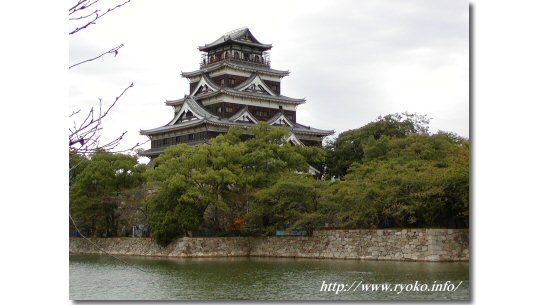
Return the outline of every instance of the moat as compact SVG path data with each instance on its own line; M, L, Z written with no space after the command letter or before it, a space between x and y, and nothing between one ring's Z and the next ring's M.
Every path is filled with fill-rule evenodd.
M121 261L105 255L70 255L70 299L75 300L470 300L469 262L408 262L318 259L265 258L242 257L230 258L187 258L179 259L121 256ZM340 283L348 285L355 283L373 284L414 285L417 282L433 287L434 283L453 284L458 288L451 291L383 291L361 291L363 287L346 291L320 291L323 283Z

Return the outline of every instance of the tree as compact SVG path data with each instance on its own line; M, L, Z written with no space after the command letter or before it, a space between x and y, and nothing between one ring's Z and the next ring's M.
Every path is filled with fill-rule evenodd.
M275 229L281 228L298 229L302 229L320 227L327 221L329 213L322 198L327 183L315 179L309 174L287 173L279 177L276 183L259 190L256 194L250 210L246 217L246 222L249 228L254 231L258 231L267 234L274 234Z
M126 87L122 91L109 106L104 107L101 97L97 107L92 107L85 114L81 114L81 109L75 111L69 116L74 120L72 125L69 129L69 160L70 194L70 211L76 211L77 215L70 214L70 220L75 228L77 227L74 219L80 217L83 225L91 232L96 231L99 235L103 226L106 235L115 235L117 231L117 206L114 199L104 199L111 191L108 187L101 189L96 185L107 185L110 181L110 176L104 175L97 175L98 171L92 166L103 157L103 152L117 152L131 151L145 143L137 143L130 148L120 151L116 149L125 135L126 131L112 140L101 141L102 122L116 104L134 84L132 83ZM99 20L113 11L127 4L131 0L125 0L114 5L109 2L103 4L100 0L76 0L71 3L69 10L70 29L69 35L79 34L84 30L96 24ZM71 64L69 69L93 62L106 55L118 56L119 50L125 45L119 45L90 58ZM85 185L93 189L97 193L89 195L81 186L82 182L77 178L84 178L93 167L93 171L92 185Z
M363 145L363 157L361 161L353 163L348 172L341 181L335 184L330 192L330 200L341 203L339 225L344 227L357 228L418 227L468 227L470 148L469 141L451 134L440 132L434 135L420 134L413 134L403 137L391 137L383 136L377 140L372 137Z
M222 232L228 231L233 228L235 220L239 217L244 218L257 191L275 183L283 173L306 173L308 169L308 161L323 160L323 152L322 148L293 146L285 140L290 134L286 128L270 126L262 123L246 131L251 137L245 141L242 136L245 131L239 127L231 128L228 133L211 140L211 144L193 147L185 145L172 146L154 160L155 167L147 172L149 180L160 184L155 196L149 199L150 211L150 222L154 236L159 243L166 244L173 238L183 235L188 231L201 227Z
M230 193L236 192L241 185L241 177L242 169L239 165L239 159L244 151L244 144L230 144L221 137L214 141L212 145L203 145L194 147L184 144L170 147L154 161L155 168L148 171L148 178L152 181L159 182L160 185L155 195L149 199L150 222L153 236L157 242L164 245L170 242L173 238L183 235L188 231L197 229L202 222L205 212L209 207L213 212L213 228L220 228L218 213L226 211L228 207L226 199Z
M429 119L425 116L416 114L402 113L385 115L362 127L341 133L336 139L329 141L326 147L328 153L326 167L326 172L329 177L343 177L353 162L362 162L364 155L364 145L371 137L375 140L379 139L383 136L390 137L404 137L413 134L427 134Z
M118 208L123 199L122 192L140 186L144 181L145 166L138 164L136 158L131 156L104 152L96 152L90 157L74 155L72 161L80 163L76 169L70 172L72 176L69 190L70 200L70 215L77 219L78 226L87 236L118 236Z

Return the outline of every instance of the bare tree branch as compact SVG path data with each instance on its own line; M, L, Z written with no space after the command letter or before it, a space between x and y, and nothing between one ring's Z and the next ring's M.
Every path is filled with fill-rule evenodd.
M94 14L98 14L99 11L102 11L98 9L86 15L78 16L80 17L69 18L69 20L79 20L87 18L93 15Z
M95 60L107 54L114 54L114 57L116 57L118 53L118 50L124 46L125 45L121 44L120 45L109 50L93 58L85 60L70 66L69 69L70 69L81 64Z
M90 5L82 5L85 3L89 2L89 0L79 0L74 6L69 9L69 13L71 14L77 11L82 10L92 5L96 2L100 1L99 0L95 0L94 3L88 4Z
M104 144L100 144L100 132L102 129L101 125L104 118L108 115L110 111L124 95L128 89L132 88L135 85L132 83L124 89L107 108L103 112L102 101L103 100L99 99L99 110L96 114L93 106L88 112L81 124L74 123L73 129L70 128L69 141L70 150L76 153L83 154L89 154L100 150L113 151L119 144L127 132L126 131L116 138ZM114 152L120 152L131 151L148 142L147 141L143 143L136 143L133 147L123 150ZM80 113L79 109L76 113Z
M73 111L69 117L71 117L79 113L80 113L81 109L80 109L76 111Z
M73 122L73 126L69 130L69 148L71 152L84 155L91 154L98 151L106 151L116 153L132 151L149 141L142 143L137 143L130 148L118 151L114 151L127 133L127 130L114 139L105 143L101 143L102 120L107 116L110 111L124 95L134 84L130 83L114 100L109 107L103 108L103 103L101 98L99 98L99 108L91 107L89 111L84 115L81 123ZM112 11L125 5L132 0L118 0L117 3L122 2L115 6L107 8L102 7L108 4L107 1L95 0L74 0L75 4L69 10L69 18L72 22L83 21L78 23L83 25L77 27L68 34L72 35L88 27L92 24L96 24L96 21ZM117 57L118 51L125 45L121 44L92 58L74 64L69 67L70 69L82 64L94 61L108 54L112 54ZM81 109L73 111L69 117L73 117L81 113ZM106 4L100 5L104 2Z
M89 21L85 24L79 27L77 27L68 34L72 35L88 27L93 24L95 24L97 20L103 17L112 11L123 6L132 0L126 0L126 1L111 8L108 8L104 13L100 14L99 13L100 10L96 10L92 13L87 16L92 15L95 13L95 15L93 19ZM86 9L96 3L100 0L96 0L86 5L84 4L90 2L89 0L79 0L79 2L69 10L69 14L71 15L79 11ZM74 17L70 20L75 20L78 18ZM83 19L87 17L82 18L77 19Z

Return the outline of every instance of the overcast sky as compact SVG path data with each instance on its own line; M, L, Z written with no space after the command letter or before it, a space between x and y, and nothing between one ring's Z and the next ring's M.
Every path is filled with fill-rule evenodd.
M151 1L133 0L128 4L107 15L96 24L70 37L70 64L95 56L120 44L124 44L117 57L107 56L99 60L70 69L70 109L86 111L97 104L100 97L107 106L129 83L134 83L104 122L103 139L111 139L127 130L127 135L121 147L126 148L146 138L139 135L139 130L162 126L173 118L173 109L164 105L165 100L183 97L188 91L188 81L180 76L181 71L192 71L199 68L200 54L197 47L215 40L226 32L244 26L249 27L254 36L263 43L272 43L271 68L291 71L290 75L282 80L282 94L297 98L306 98L306 103L298 107L297 122L318 128L333 129L338 133L359 127L385 114L408 111L427 115L432 118L430 131L442 130L454 132L467 138L469 134L469 85L468 2L459 0L419 0L289 1L183 1L157 0Z

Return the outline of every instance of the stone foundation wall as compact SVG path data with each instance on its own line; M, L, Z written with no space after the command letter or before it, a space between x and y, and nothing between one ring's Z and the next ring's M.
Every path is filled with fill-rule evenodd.
M469 247L468 230L434 229L406 229L400 230L386 229L384 230L345 230L315 231L313 237L291 237L283 239L279 237L266 237L253 240L250 255L255 256L264 256L322 258L362 259L385 260L449 261L469 261Z
M111 254L122 255L156 256L173 257L219 257L242 256L276 257L325 258L350 259L392 260L433 261L469 261L469 230L454 229L386 229L382 230L329 230L315 231L312 237L234 237L182 238L177 240L166 247L159 246L151 238L100 238L92 239L99 247ZM103 253L93 245L82 238L70 238L70 254L98 254Z
M249 256L249 242L248 238L242 237L221 237L199 238L182 238L173 242L166 247L159 246L152 238L138 238L122 237L120 238L91 238L92 242L109 254L118 255L153 256L182 257L212 257L235 256ZM70 238L70 253L75 254L105 254L95 246L83 238Z

